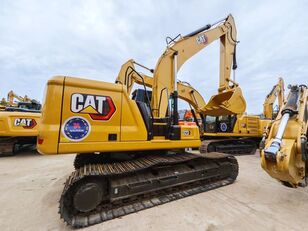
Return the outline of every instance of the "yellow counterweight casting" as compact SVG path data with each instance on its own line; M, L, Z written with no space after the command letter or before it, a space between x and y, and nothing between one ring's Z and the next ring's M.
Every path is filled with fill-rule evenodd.
M151 125L145 123L136 103L128 95L124 86L117 84L87 80L82 79L58 76L48 81L47 96L51 95L54 97L47 97L43 109L42 125L40 127L39 138L38 143L39 151L45 154L68 153L86 153L100 151L104 152L131 151L157 149L170 149L171 145L174 148L196 147L200 147L199 132L197 127L187 126L180 127L178 140L166 139L165 135L158 132L153 134L146 129ZM78 119L77 115L87 123L88 130L82 138L78 139L63 127L70 120ZM45 114L44 108L55 108ZM161 125L162 127L166 124L162 121ZM62 132L59 135L59 128ZM104 114L107 110L108 114ZM161 124L157 123L158 127Z
M26 147L31 146L36 144L36 138L38 134L38 127L40 122L40 118L41 114L32 112L22 112L4 111L0 111L0 156L16 154L18 151Z
M33 100L26 96L25 97L21 97L16 94L12 90L8 94L7 101L3 98L1 104L2 106L0 112L0 156L12 155L25 148L32 147L36 145L37 138L38 132L38 128L40 121L41 114L40 113L41 105L37 100ZM17 102L13 101L17 98Z

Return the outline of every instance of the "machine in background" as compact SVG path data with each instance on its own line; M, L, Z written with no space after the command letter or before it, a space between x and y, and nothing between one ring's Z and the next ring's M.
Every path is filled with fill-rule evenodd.
M187 112L182 116L189 118L189 121L194 121L193 123L180 121L181 124L195 124L199 127L201 138L203 141L200 150L201 153L216 152L214 151L236 155L251 154L255 154L264 133L270 125L274 116L274 102L278 99L278 105L279 109L283 105L284 99L284 86L283 79L280 77L278 82L266 97L264 103L264 110L263 115L248 115L243 113L235 114L230 113L230 114L218 116L209 116L207 112L202 109L207 105L201 94L192 86L188 82L177 81L178 97L188 103L191 109L188 114ZM132 91L135 82L140 85L145 84L148 88L153 88L153 78L146 75L142 74L142 80L136 76L131 77L130 83L127 87L128 92ZM123 69L129 67L134 68L134 64L139 65L134 60L130 60L124 64L120 72L122 73ZM121 73L115 82L122 82ZM236 107L238 102L236 101L232 101L233 106Z
M308 181L307 169L308 157L307 139L308 125L308 91L306 85L295 85L289 86L290 90L286 102L282 108L281 108L277 117L266 134L265 141L265 147L261 152L261 164L263 169L272 177L278 180L283 184L290 187L306 186Z
M221 152L235 155L248 154L254 154L257 149L265 131L270 125L272 121L277 115L274 114L274 102L278 99L278 106L280 109L284 102L284 83L282 78L279 78L278 83L273 87L271 91L266 97L264 103L264 110L262 116L257 115L237 114L214 116L203 116L204 131L203 136L204 140L200 148L200 152L204 153L207 152Z
M29 98L27 96L23 97L18 96L11 90L8 95L7 102L4 98L2 101L2 108L0 112L0 156L6 156L13 155L17 153L22 150L35 148L37 140L38 130L41 115L40 112L41 108L41 104L37 101ZM14 98L19 101L14 101Z

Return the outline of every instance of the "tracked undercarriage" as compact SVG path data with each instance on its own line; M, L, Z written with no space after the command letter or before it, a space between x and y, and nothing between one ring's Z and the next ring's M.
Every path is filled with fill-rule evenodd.
M202 143L199 149L201 153L204 153L217 152L235 155L248 155L253 154L256 152L257 148L257 141L250 139L224 139L222 140L206 140L202 141Z
M87 158L92 160L91 164L87 164L86 158L80 158L75 160L75 166L80 168L73 172L66 182L60 201L60 214L67 224L75 228L79 228L92 225L152 207L188 196L230 184L234 182L238 174L238 165L237 161L233 156L217 153L210 153L203 156L184 152L164 155L158 154L150 154L130 160L110 163L99 157L95 158L97 163L93 163L93 158Z
M36 144L36 137L1 137L0 140L0 157L15 155L17 153L22 150L28 149L35 148Z

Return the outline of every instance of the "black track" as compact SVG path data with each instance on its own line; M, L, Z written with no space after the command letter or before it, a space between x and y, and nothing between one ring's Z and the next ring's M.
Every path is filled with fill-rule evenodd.
M238 174L238 164L236 159L232 156L216 153L210 153L205 156L196 155L188 153L182 153L173 155L150 155L129 161L106 164L89 164L82 167L73 172L66 182L60 201L60 209L59 213L66 223L75 228L80 228L95 224L122 216L168 202L230 184L234 182ZM74 205L73 201L76 191L89 182L95 182L101 185L104 195L103 202L90 212L80 212ZM178 174L181 169L191 167L191 174L195 174L200 178L184 182L174 183L174 180L161 181L153 178L152 170L164 172L170 171ZM158 188L148 188L144 191L138 192L133 191L138 187L133 188L132 185L138 185L138 182L133 182L133 180L140 179L144 182L151 180L151 186L166 183L166 186ZM125 186L127 189L127 195L116 195L112 192L118 188L125 191ZM204 172L200 175L197 175L197 170L201 168ZM171 173L164 179L175 177Z
M200 149L199 149L201 153L219 152L222 153L234 155L251 155L255 153L257 149L257 143L255 140L249 139L224 139L222 140L204 140L201 145Z

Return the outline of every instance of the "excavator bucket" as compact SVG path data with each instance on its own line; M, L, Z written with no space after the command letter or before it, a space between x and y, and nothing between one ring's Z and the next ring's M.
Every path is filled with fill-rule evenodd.
M212 96L208 103L207 104L202 110L204 114L212 116L218 116L234 114L239 114L245 112L246 108L246 102L242 94L240 87L235 87L235 88L219 93L216 95Z

